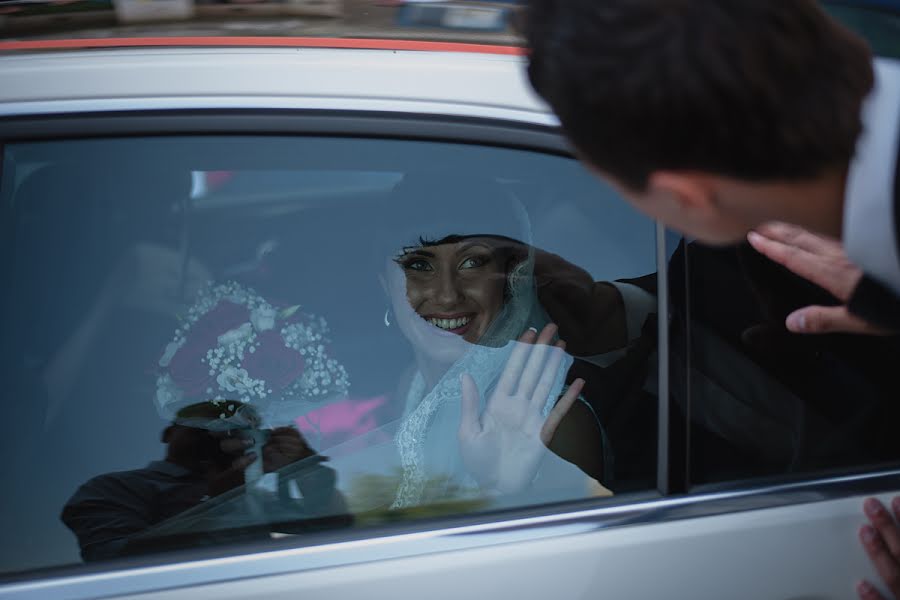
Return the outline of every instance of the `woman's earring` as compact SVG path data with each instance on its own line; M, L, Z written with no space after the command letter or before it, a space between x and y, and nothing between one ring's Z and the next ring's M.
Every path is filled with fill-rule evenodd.
M390 308L389 308L385 310L384 319L384 324L387 328L391 326L390 315Z

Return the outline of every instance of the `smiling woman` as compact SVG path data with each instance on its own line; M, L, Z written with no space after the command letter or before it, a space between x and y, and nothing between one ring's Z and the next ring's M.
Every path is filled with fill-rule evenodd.
M533 276L534 254L530 246L518 240L531 241L531 232L524 206L496 182L475 177L432 173L407 175L394 192L389 216L393 243L383 235L379 245L385 248L382 279L397 326L412 348L414 360L398 392L404 408L396 435L403 475L394 506L422 503L425 480L449 476L459 488L521 493L543 467L547 493L570 497L583 493L588 478L571 464L557 459L540 468L545 448L582 387L580 380L564 390L566 374L573 361L564 354L564 342L557 339L556 329L538 303ZM503 431L493 431L495 448L479 451L476 439L487 429ZM466 436L466 413L481 415L471 419L476 436ZM505 404L503 419L497 416L496 407ZM518 365L514 354L527 354ZM600 426L594 428L595 437L602 438ZM437 188L433 181L445 182Z

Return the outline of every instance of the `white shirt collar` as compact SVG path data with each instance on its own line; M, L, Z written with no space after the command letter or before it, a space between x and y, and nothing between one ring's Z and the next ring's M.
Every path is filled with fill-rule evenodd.
M894 182L900 133L900 61L878 58L875 62L876 86L864 105L862 117L864 130L858 142L855 156L850 168L845 192L843 234L843 243L849 258L869 275L900 294L900 258L897 246L894 209Z

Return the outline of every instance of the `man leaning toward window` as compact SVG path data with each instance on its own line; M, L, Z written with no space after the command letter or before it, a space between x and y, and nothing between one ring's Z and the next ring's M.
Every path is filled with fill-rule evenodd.
M528 0L523 27L530 51L528 73L533 87L550 104L580 159L640 210L691 237L710 244L733 244L747 237L755 249L832 293L843 305L835 307L806 307L788 316L785 326L796 333L848 332L882 334L900 330L900 64L874 60L865 42L830 18L814 0ZM862 528L863 544L882 576L895 584L890 591L900 599L900 532L890 514L878 502L868 501L865 511L875 527ZM862 598L879 598L873 586L863 582L858 589Z

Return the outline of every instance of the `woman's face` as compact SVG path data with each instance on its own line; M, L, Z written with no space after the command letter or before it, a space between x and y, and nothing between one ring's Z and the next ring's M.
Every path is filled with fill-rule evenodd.
M487 240L471 238L454 243L408 248L394 260L399 271L395 268L390 292L399 327L414 345L432 354L438 352L456 354L452 349L462 346L459 342L475 343L482 337L503 306L506 281L505 265L501 264ZM399 279L405 280L405 293Z

